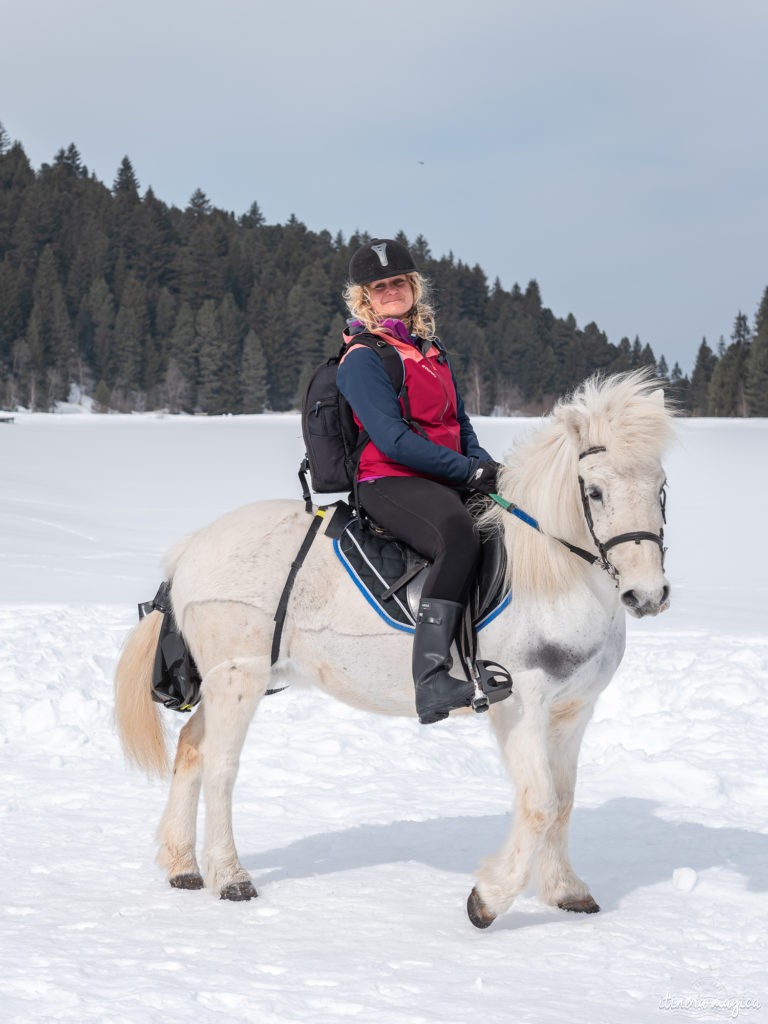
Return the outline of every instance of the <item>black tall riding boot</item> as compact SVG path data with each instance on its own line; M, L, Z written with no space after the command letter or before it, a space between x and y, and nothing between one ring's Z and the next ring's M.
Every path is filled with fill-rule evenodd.
M448 674L453 664L450 649L464 607L457 602L428 598L420 602L413 644L412 669L415 687L417 715L421 724L430 724L446 718L451 710L470 706L474 693L474 686L465 680L458 680Z

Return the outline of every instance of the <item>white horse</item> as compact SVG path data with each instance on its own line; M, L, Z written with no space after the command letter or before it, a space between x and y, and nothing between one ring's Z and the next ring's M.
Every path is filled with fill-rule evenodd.
M514 678L513 696L492 706L488 715L515 786L516 810L510 835L499 851L483 861L467 905L472 924L486 928L534 880L542 902L572 911L592 913L600 909L570 864L567 843L580 743L599 694L608 685L624 654L626 611L637 617L657 614L669 605L669 588L663 569L664 470L659 459L673 435L673 416L660 389L644 372L586 381L569 400L560 401L542 427L508 456L500 475L499 493L538 519L538 530L495 505L483 514L485 524L503 530L513 603L480 634L483 652L508 668ZM287 575L310 521L301 502L275 499L234 510L181 542L169 553L167 565L174 615L202 676L201 703L180 732L167 804L158 831L158 860L175 888L208 888L225 899L244 900L257 893L238 858L233 836L230 801L248 725L266 689L278 684L269 663L274 613ZM281 642L293 680L297 677L364 711L395 715L414 715L410 636L389 627L361 597L321 531L296 579ZM157 610L144 617L127 639L116 673L116 720L126 756L148 772L166 773L169 765L159 707L150 697L151 669L162 616ZM201 785L207 805L202 874L196 858L196 818ZM574 553L562 541L595 554L595 564Z

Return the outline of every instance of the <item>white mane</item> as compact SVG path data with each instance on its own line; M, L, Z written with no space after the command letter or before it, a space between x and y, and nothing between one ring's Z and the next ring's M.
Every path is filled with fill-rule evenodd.
M552 594L573 586L588 565L551 537L561 538L592 551L592 546L586 529L578 483L580 453L596 446L605 446L616 469L630 468L638 474L656 465L673 436L673 411L666 405L658 382L646 369L605 378L595 375L583 383L570 397L559 400L543 427L509 454L499 477L499 493L536 519L547 538L494 504L481 516L480 527L504 528L507 549L509 581L514 593L529 589Z

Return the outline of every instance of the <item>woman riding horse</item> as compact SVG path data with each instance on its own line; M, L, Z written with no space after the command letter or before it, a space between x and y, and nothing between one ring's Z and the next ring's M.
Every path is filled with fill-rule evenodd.
M433 562L422 591L413 644L412 667L419 721L424 725L446 718L451 710L471 706L474 685L448 675L452 666L451 647L479 561L480 542L474 521L462 501L471 490L489 494L495 490L498 466L478 442L444 350L436 336L435 316L428 298L427 285L407 248L392 239L374 239L353 253L344 297L352 317L344 336L349 346L339 368L336 384L352 408L357 424L368 436L357 467L358 500L364 511L377 523ZM398 394L379 356L365 344L354 345L356 335L374 335L397 350L403 363L403 386Z

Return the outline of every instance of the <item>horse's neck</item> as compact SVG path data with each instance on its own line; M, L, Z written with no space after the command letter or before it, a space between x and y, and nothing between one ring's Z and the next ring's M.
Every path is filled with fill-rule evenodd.
M509 571L509 583L514 594L530 592L543 597L553 597L586 585L586 573L594 570L588 563L572 553L556 539L544 535L515 519L505 525L505 541L507 549Z
M543 596L553 596L586 585L587 573L595 571L587 562L567 549L561 540L580 546L591 547L581 511L579 495L573 480L534 450L528 459L519 464L511 466L505 478L505 497L510 498L539 522L542 533L511 515L503 519L512 592L531 592ZM535 472L530 465L531 459L542 468Z

